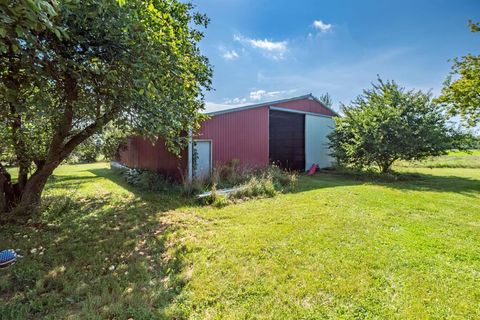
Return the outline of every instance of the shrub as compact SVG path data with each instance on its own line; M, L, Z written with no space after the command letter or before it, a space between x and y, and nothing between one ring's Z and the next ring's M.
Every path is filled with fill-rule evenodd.
M283 170L277 166L276 165L272 165L267 168L267 174L272 177L272 179L278 190L279 189L286 189L286 190L294 188L298 180L298 177L296 173Z
M449 118L442 107L432 102L431 94L418 91L406 91L394 82L383 82L379 78L379 83L359 96L348 106L343 106L344 116L335 119L336 123L335 129L329 136L331 149L339 164L364 169L376 167L383 173L389 172L392 165L396 160L417 160L444 154L449 150L456 147L463 149L469 147L468 135L460 132L449 125Z
M197 180L193 180L191 183L187 181L189 180L184 179L181 186L182 188L182 193L187 196L190 196L204 192L205 192L206 188L205 182Z
M96 136L92 136L79 145L67 158L65 161L70 164L87 163L92 163L97 161L101 154L100 150L101 148L101 140Z
M265 171L257 173L256 175L251 175L248 180L239 186L239 190L232 194L232 198L249 198L266 196L267 197L272 197L279 192L285 191L295 187L297 180L297 175L294 173L285 171L276 166L270 166Z
M254 168L244 166L240 166L240 161L237 159L233 159L226 164L215 167L212 173L212 183L216 183L219 187L223 188L230 187L243 183L251 177L257 170Z
M250 198L259 197L263 196L270 197L274 196L277 192L271 176L267 176L261 177L252 176L248 181L240 186L238 191L234 192L232 195L233 198Z
M170 189L173 185L171 181L164 176L158 173L147 170L139 169L128 169L123 172L123 176L127 183L141 190L148 191L165 191Z
M100 151L104 158L108 160L113 160L118 158L120 151L124 150L127 146L127 136L131 133L127 130L121 130L117 128L112 125L107 125L101 134L101 142L102 140Z
M229 204L228 196L218 193L217 190L215 183L212 187L211 192L209 196L204 198L203 201L206 204L211 205L218 208L223 207Z
M262 197L271 197L280 192L288 190L294 187L297 181L297 176L295 173L282 170L277 166L271 166L261 169L252 169L240 168L234 160L232 163L217 168L213 173L210 179L201 180L197 179L190 183L185 182L181 185L177 184L158 173L147 170L129 168L119 165L112 164L112 169L120 173L129 185L144 191L160 191L175 190L182 193L187 196L192 196L210 190L211 194L207 197L200 199L205 204L212 205L218 207L222 207L230 203L229 198L236 199ZM217 191L217 188L230 188L235 186L238 190L228 196Z

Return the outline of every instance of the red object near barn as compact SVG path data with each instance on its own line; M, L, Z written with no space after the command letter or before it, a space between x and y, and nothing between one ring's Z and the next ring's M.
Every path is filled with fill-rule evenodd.
M199 131L192 136L192 141L179 157L169 153L161 139L153 145L149 140L139 137L129 137L126 148L119 152L118 161L127 167L147 169L178 178L188 178L206 176L210 174L215 166L223 165L235 159L241 166L256 167L264 167L274 162L285 169L307 171L315 162L320 168L331 166L332 160L329 155L327 134L335 127L332 117L338 115L313 96L309 95L210 112L206 112L211 118L202 123Z

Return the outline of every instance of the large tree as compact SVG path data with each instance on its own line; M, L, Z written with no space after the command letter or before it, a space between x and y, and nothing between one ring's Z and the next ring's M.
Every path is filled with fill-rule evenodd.
M469 54L461 58L454 59L451 73L445 82L441 95L436 101L447 105L451 114L458 115L470 126L475 126L480 124L480 55ZM471 32L480 32L480 24L469 21Z
M383 173L388 172L395 160L417 160L446 153L449 149L467 147L468 136L456 131L448 122L449 117L439 104L432 103L431 94L418 91L407 91L392 81L384 82L380 80L370 89L366 90L349 105L342 107L344 116L335 118L336 128L329 136L332 153L342 165L351 166L361 168L377 167Z
M203 107L203 91L210 89L211 69L207 59L199 52L198 43L203 35L200 29L206 27L208 20L205 16L192 11L192 5L173 0L84 0L80 1L44 0L12 0L0 2L0 148L2 155L12 155L18 170L18 179L14 184L4 165L0 161L0 211L33 212L38 205L46 182L53 171L77 146L109 124L153 138L162 136L172 151L178 151L184 143L182 132L190 128L195 129L202 118L200 111Z

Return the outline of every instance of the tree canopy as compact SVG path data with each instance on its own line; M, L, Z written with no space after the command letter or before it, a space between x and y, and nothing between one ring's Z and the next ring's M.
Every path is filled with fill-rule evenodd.
M480 55L469 54L461 58L454 59L451 73L445 82L441 95L436 101L446 104L449 108L450 113L454 115L460 115L464 122L471 126L477 126L480 122ZM471 21L469 23L471 32L480 32L480 25Z
M386 82L379 79L372 89L365 90L349 105L343 107L344 116L335 118L336 128L329 136L332 153L342 165L360 168L378 167L383 173L389 171L393 163L397 160L418 160L430 156L435 156L443 154L450 149L464 146L468 136L456 131L448 122L449 117L441 106L432 102L431 94L418 91L407 91L391 80Z
M329 108L332 108L333 104L332 98L331 97L329 93L327 92L328 93L321 94L318 98L323 104Z
M172 152L178 152L185 141L182 133L191 128L196 129L203 117L199 111L203 108L203 92L210 89L211 68L207 58L201 54L197 44L203 37L202 29L208 25L208 17L195 12L192 5L173 0L131 0L125 1L103 0L62 1L48 0L16 1L12 0L0 3L0 135L2 154L14 155L15 165L19 167L18 183L14 183L0 162L0 205L6 210L18 204L19 212L38 203L46 180L57 166L81 143L110 123L117 128L152 138L163 137Z

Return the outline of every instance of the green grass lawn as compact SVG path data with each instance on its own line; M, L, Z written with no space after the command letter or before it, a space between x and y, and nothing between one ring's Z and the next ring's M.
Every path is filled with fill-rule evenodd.
M404 180L393 182L373 182L331 173L319 173L312 177L301 176L296 191L271 198L247 201L222 208L202 207L174 193L141 193L125 185L117 174L109 170L106 163L84 165L62 166L48 185L43 216L23 226L0 226L0 248L18 248L23 257L12 267L0 270L0 314L2 319L105 319L156 319L160 318L233 319L249 318L284 319L350 318L354 319L389 318L480 318L480 170L472 168L445 168L397 167L401 171L415 173Z

